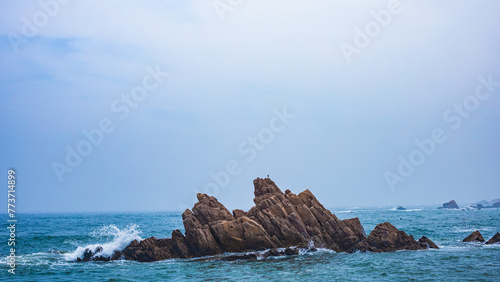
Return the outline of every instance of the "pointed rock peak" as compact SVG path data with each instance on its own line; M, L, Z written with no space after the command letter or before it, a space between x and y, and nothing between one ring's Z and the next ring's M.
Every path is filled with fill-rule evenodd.
M374 234L377 233L373 231L391 232L396 233L399 231L395 226L388 222L383 222L385 223L379 223L370 234L371 236L373 232Z
M500 234L498 231L491 239L486 242L486 244L489 244L500 243Z
M463 240L463 242L476 242L474 241L480 242L484 242L485 240L481 234L481 233L477 230L475 231Z
M211 197L206 194L202 193L197 193L197 198L200 203L203 199Z
M283 193L278 187L270 178L266 178L262 179L258 178L253 181L254 187L254 193L255 197L258 197L267 194L277 194L275 193L283 194Z

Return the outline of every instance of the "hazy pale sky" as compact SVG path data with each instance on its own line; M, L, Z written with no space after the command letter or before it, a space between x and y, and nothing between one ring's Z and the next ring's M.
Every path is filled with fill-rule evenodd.
M266 1L262 0L170 1L14 1L0 0L0 173L5 179L0 198L0 207L6 211L7 169L14 168L17 173L17 212L52 212L182 210L192 206L196 192L206 192L215 196L230 209L249 209L253 204L253 179L269 174L282 190L289 189L295 193L309 188L326 207L439 204L454 199L461 205L485 199L500 198L500 16L500 1Z

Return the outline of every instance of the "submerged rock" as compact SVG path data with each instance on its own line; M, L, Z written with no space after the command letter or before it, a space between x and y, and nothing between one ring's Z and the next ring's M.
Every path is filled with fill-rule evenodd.
M315 248L326 248L339 252L352 252L356 250L378 252L385 252L405 249L412 250L431 248L438 248L429 238L423 237L417 242L409 235L386 222L379 225L367 236L358 218L340 220L322 205L308 189L297 195L288 190L283 193L271 179L256 178L254 182L254 206L247 212L235 210L231 213L214 197L202 193L197 194L198 201L191 210L187 209L182 215L185 232L185 236L178 230L174 231L169 239L148 238L139 242L135 240L120 254L126 259L146 262L174 258L186 258L216 255L226 252L246 252L267 250L262 257L298 254L300 248L308 249ZM239 255L235 255L217 259L230 260L241 259ZM253 259L255 254L243 254L243 259ZM278 248L286 248L280 252Z
M489 244L500 243L500 233L497 232L491 239L486 242L486 244Z
M485 240L481 234L478 230L476 230L463 240L463 242L484 242Z

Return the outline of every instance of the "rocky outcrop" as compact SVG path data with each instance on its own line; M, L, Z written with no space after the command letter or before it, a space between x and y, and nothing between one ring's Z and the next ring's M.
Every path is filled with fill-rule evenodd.
M197 194L198 201L191 210L187 209L182 215L185 232L185 237L179 230L175 230L170 239L158 239L153 237L140 241L134 241L121 253L126 260L153 261L171 258L187 258L221 254L225 252L243 252L264 250L269 249L261 257L298 254L298 248L305 248L313 250L317 247L332 249L337 252L349 252L360 251L383 252L399 250L414 250L438 247L426 237L416 241L409 235L386 222L379 225L367 236L358 218L340 220L322 205L308 189L297 195L288 190L283 193L271 179L256 178L254 182L254 206L249 211L235 210L231 213L214 197L203 194ZM227 260L239 259L241 255L232 255ZM249 258L256 258L257 254L244 254ZM284 248L284 252L277 249Z
M408 235L403 231L398 230L395 226L387 222L376 225L375 228L365 240L360 242L354 249L355 250L375 252L389 252L399 250L415 250L431 248L438 248L431 240L424 236L417 241L415 241L412 235Z
M185 238L179 230L175 230L172 234L172 238L164 239L159 239L152 237L146 239L139 242L136 240L132 241L130 245L122 252L122 254L126 260L136 260L142 262L148 262L173 258L187 258L192 257Z
M486 242L486 244L489 244L500 243L500 233L497 232L491 239Z
M455 201L456 200L451 200L451 201L447 203L443 203L443 208L448 209L459 209L459 207Z
M481 234L478 230L476 230L463 240L463 242L485 242L485 240Z

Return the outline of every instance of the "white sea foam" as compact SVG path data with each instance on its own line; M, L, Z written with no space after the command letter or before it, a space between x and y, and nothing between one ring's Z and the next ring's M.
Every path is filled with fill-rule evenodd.
M100 256L111 257L115 251L121 251L127 247L134 239L139 241L143 239L139 235L141 232L137 225L133 224L126 227L125 229L121 230L114 225L105 226L96 231L92 232L90 236L100 239L104 237L112 238L111 242L98 243L90 245L83 247L79 247L72 253L68 253L63 255L66 260L70 261L74 261L78 258L83 258L83 255L86 249L88 249L95 253L95 251L99 246L103 249L97 254Z
M476 231L477 230L481 232L490 231L494 230L492 229L494 228L486 227L481 227L477 228L455 228L454 233L471 233Z
M424 209L407 209L403 211L409 212L416 211L421 211Z
M399 210L395 207L388 210L393 211L409 212L417 211L421 211L424 209L411 209Z
M346 210L342 211L336 211L332 212L335 214L336 213L350 213L354 211L351 210Z

